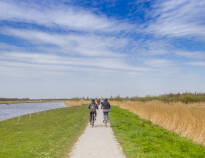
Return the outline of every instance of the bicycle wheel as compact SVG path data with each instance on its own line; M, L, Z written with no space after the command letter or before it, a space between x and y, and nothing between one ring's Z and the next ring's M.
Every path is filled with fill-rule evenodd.
M107 127L108 114L106 111L105 116L105 126Z
M94 127L94 123L95 119L94 121L95 117L94 119L94 114L92 114L92 128Z

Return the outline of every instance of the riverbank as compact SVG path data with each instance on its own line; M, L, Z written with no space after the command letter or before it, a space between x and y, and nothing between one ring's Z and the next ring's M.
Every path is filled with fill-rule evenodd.
M28 114L31 115L33 113L49 110L53 109L64 108L69 106L67 105L65 105L64 102L43 102L41 103L24 103L6 104L1 104L0 109L0 121L16 117L22 117L20 116Z
M73 145L81 134L88 122L87 115L88 111L86 106L81 106L79 107L71 107L52 110L22 116L21 119L15 118L3 121L0 122L0 158L20 158L24 157L35 158L44 158L48 157L57 158L64 158L71 149Z

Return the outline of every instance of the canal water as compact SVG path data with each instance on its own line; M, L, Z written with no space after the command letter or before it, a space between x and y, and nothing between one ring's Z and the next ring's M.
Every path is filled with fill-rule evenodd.
M0 121L3 120L9 119L15 117L27 114L34 113L47 110L60 108L69 107L63 103L65 102L47 102L45 103L25 103L7 104L0 104Z

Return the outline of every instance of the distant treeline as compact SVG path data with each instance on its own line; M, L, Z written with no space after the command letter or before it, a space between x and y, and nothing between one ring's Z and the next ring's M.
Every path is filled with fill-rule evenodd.
M188 103L201 102L205 102L205 93L179 93L175 94L173 93L169 93L171 94L166 94L157 96L153 96L139 97L138 96L134 97L120 97L122 96L111 97L107 98L111 101L121 101L125 100L136 101L144 101L142 102L156 100L162 101L167 103L172 102L179 102ZM78 100L82 99L84 100L88 100L93 99L88 97L86 99L85 97L81 98L75 97L77 98L72 98L72 100Z
M172 102L179 102L188 103L201 102L205 102L205 93L179 93L175 94L173 93L169 93L171 94L166 94L157 96L153 96L137 97L139 96L131 97L120 97L122 96L111 97L107 98L111 101L129 101L127 100L134 101L144 101L142 102L156 100L162 101L167 103ZM72 100L82 100L80 99L86 100L95 99L93 98L85 97L81 98L76 97L71 99Z
M37 101L41 102L42 100L42 102L49 101L61 101L70 100L65 98L61 99L36 99L22 98L0 98L0 101Z
M0 101L24 101L31 100L29 98L0 98Z
M158 96L154 96L138 97L139 96L133 97L123 97L119 96L107 98L112 101L121 101L125 100L136 101L148 101L157 100L169 103L170 102L181 102L186 103L201 102L205 102L205 93L179 93L175 94L171 93L170 94L166 94ZM89 100L93 98L85 97L81 98L75 97L76 98L69 99L65 98L61 99L38 99L20 98L0 98L0 101L30 101L41 102L58 101L75 100L79 100L83 99L84 100Z
M118 96L116 97L112 97L108 98L111 100L120 101L126 100L137 101L148 101L157 100L169 103L170 102L181 102L186 103L201 102L205 102L205 93L179 93L175 94L169 93L171 94L167 94L158 96L154 96L138 97L122 97Z

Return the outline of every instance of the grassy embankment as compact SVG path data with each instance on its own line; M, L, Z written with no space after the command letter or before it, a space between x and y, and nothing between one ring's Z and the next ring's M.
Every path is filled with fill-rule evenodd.
M205 103L193 103L187 104L180 102L165 103L160 101L141 102L129 101L123 101L117 102L116 101L112 102L113 105L117 105L124 109L126 109L136 114L142 118L148 120L150 120L152 123L160 126L171 131L173 131L184 137L186 137L198 143L205 145Z
M205 148L200 145L194 144L190 141L164 129L152 124L150 121L142 120L136 115L132 113L118 107L113 106L111 113L111 123L115 134L123 149L125 154L126 154L127 158L205 158Z
M71 149L73 145L84 129L87 124L88 119L87 112L87 106L83 106L79 107L72 107L53 110L46 111L30 115L26 115L22 116L20 121L16 118L11 119L0 122L0 158L60 158L66 157L68 153Z

